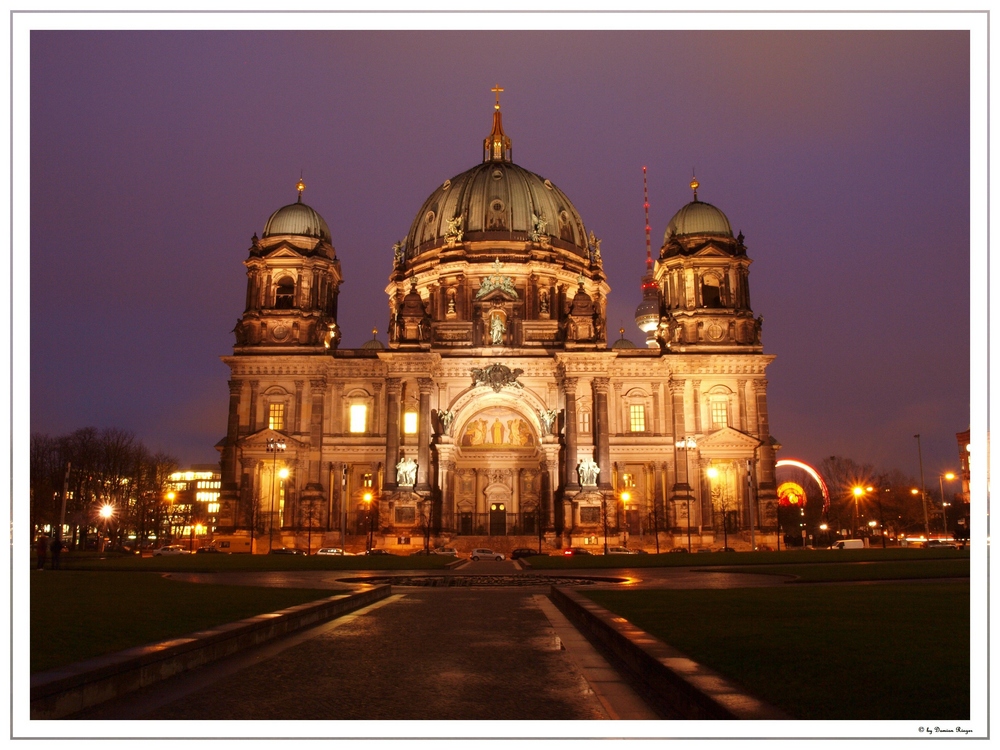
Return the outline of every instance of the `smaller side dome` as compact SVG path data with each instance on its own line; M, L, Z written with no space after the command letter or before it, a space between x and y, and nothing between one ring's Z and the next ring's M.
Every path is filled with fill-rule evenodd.
M620 335L620 339L615 342L611 348L614 350L633 349L637 348L635 344L629 340L625 338L624 333L625 329L620 327L619 331Z
M266 238L274 235L293 235L306 236L331 242L331 234L327 223L316 211L300 201L280 208L271 215L265 226L262 237Z
M364 343L361 348L364 350L382 350L386 348L383 343L377 339L377 329L372 328L373 339Z
M680 209L669 222L664 235L664 246L675 236L694 235L714 235L732 238L733 236L728 219L722 211L713 205L695 199Z

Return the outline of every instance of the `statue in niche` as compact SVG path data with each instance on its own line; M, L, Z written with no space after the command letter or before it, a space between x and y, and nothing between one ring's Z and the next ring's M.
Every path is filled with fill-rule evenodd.
M461 215L447 221L448 227L445 236L445 238L449 246L453 246L457 243L461 242L464 235L462 227L463 223L463 217Z
M543 434L551 434L552 428L555 423L558 416L558 411L553 409L547 410L539 410L538 414L541 423Z
M454 413L449 410L442 411L438 410L438 417L444 434L448 433L451 424L454 418Z
M530 236L531 242L539 242L540 239L545 230L547 223L543 216L539 216L533 213L532 214L532 230Z
M404 245L403 241L399 241L393 245L394 261L394 266L399 267L403 265L405 258Z
M491 343L494 345L502 345L505 331L506 330L501 315L498 314L491 317L490 328Z
M754 332L754 344L759 345L761 342L761 332L764 319L762 314L755 319Z
M414 459L407 457L402 457L396 466L397 474L397 484L400 486L413 486L415 483L417 468L417 464Z
M549 312L549 296L547 292L543 290L539 295L539 311L541 315L548 316Z
M581 485L586 487L597 486L597 479L600 469L596 463L591 459L586 459L579 464L578 468L578 472Z
M448 298L446 314L452 316L456 314L456 293L454 289L448 291L447 299Z

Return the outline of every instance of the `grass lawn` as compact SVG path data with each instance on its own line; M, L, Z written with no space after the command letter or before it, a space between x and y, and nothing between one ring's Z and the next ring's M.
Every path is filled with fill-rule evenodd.
M172 581L153 573L116 573L112 575L92 572L60 571L32 571L30 578L30 626L31 638L30 671L34 673L101 655L178 636L252 616L331 596L336 592L314 589L290 589L199 584Z
M808 583L813 582L888 580L950 578L967 578L970 574L969 559L953 560L925 560L870 562L851 564L839 564L821 563L817 564L757 565L749 567L712 568L713 572L768 574L796 577L794 582Z
M941 560L969 560L969 550L902 548L871 548L858 550L802 550L759 552L737 552L704 554L672 553L637 555L625 555L539 556L526 558L532 568L541 570L621 568L733 566L780 565L824 563Z
M63 570L174 572L273 571L370 570L441 570L456 558L441 555L415 556L316 556L225 554L200 554L152 557L141 557L133 555L108 555L93 553L63 553L60 565Z
M583 591L589 598L741 685L750 692L801 720L968 720L970 695L969 584L965 582L923 582L855 586L841 585L717 590Z

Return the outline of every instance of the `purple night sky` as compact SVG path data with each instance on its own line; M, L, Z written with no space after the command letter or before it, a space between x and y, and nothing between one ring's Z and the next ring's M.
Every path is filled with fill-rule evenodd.
M641 169L648 166L653 253L673 212L689 201L692 167L698 174L700 199L718 206L747 240L753 310L764 315L763 345L776 359L768 371L771 430L788 456L816 463L833 453L918 475L915 433L921 433L926 475L958 467L955 433L968 428L970 395L970 51L967 31L587 32L166 32L34 31L31 36L31 350L31 430L56 436L84 426L130 428L149 448L166 450L185 464L217 461L214 444L225 434L228 370L218 357L232 352L234 323L243 311L247 249L273 210L294 201L300 170L307 186L303 199L328 221L344 274L339 317L345 347L361 346L375 326L384 342L389 317L385 293L394 243L405 235L424 198L443 181L477 164L491 124L494 83L505 87L501 107L515 162L550 179L568 195L601 243L610 285L609 341L623 325L628 339L643 342L633 320L645 258Z

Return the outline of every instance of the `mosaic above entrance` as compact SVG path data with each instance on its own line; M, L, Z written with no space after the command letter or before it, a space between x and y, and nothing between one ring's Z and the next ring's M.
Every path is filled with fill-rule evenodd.
M473 417L467 424L461 438L461 446L483 449L505 449L530 447L535 445L535 438L530 424L515 412L502 408L483 410Z

